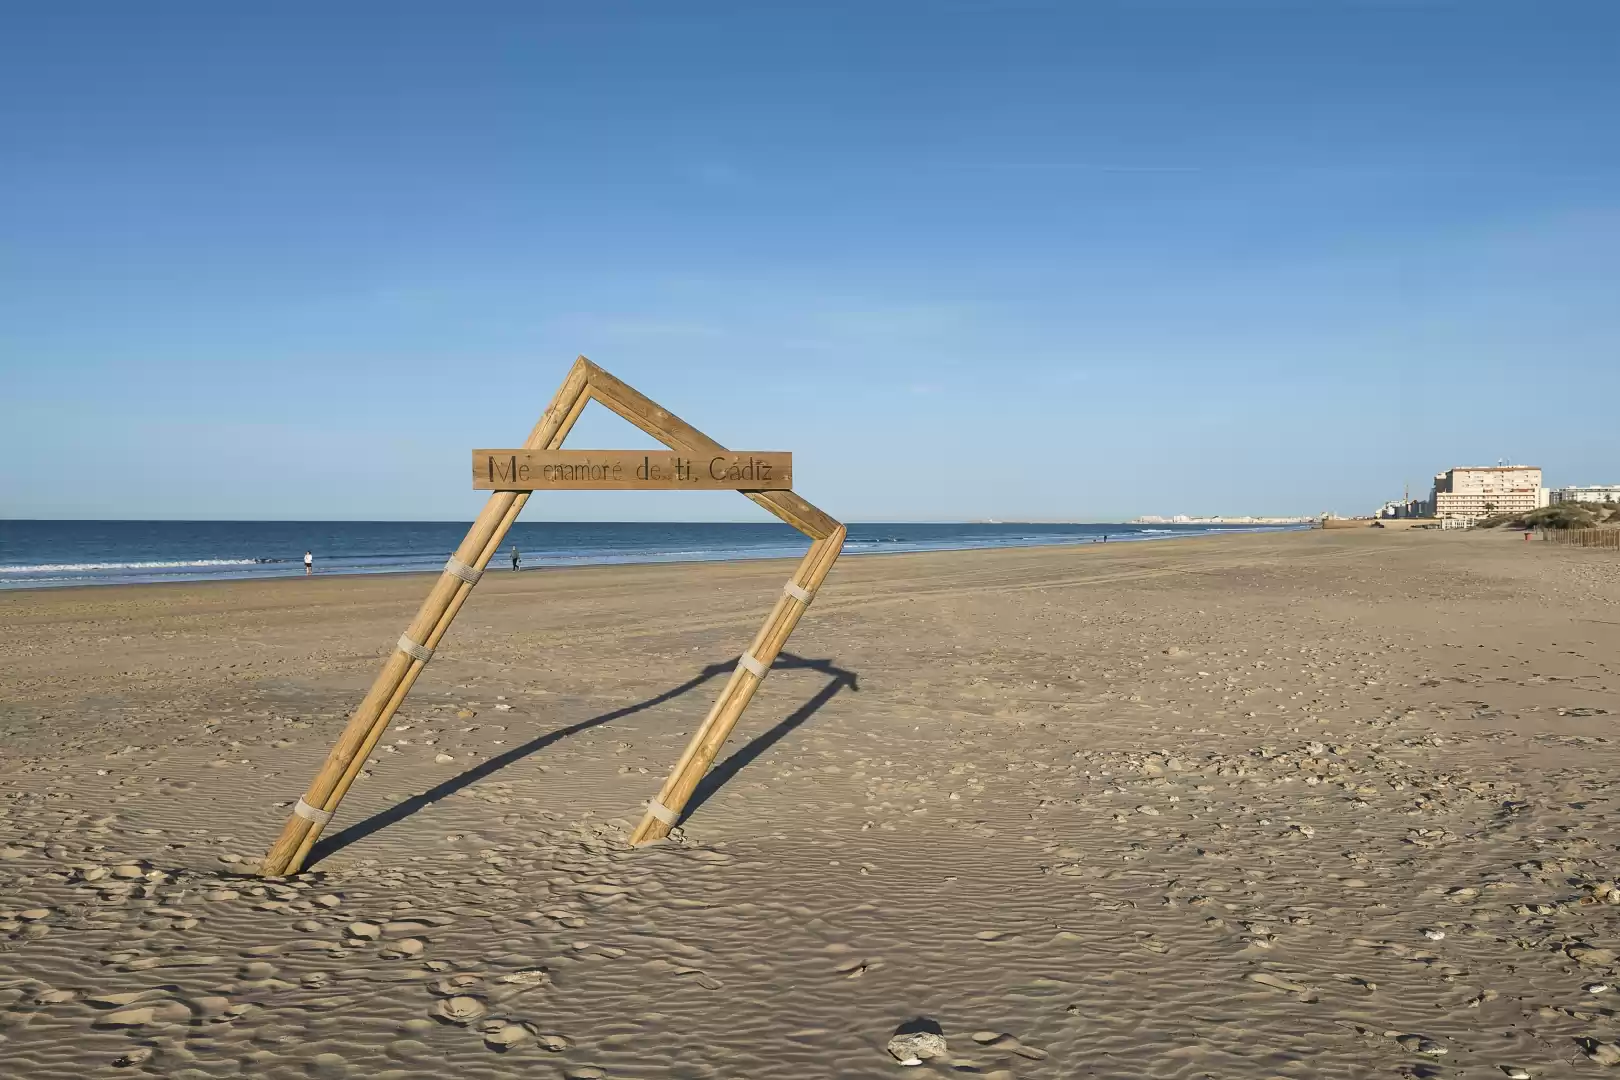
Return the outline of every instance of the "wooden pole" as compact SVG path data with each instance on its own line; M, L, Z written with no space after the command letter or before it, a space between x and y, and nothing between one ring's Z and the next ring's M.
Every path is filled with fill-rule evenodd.
M716 701L630 839L633 844L646 844L667 836L764 678L740 662ZM746 653L757 661L763 671L768 671L807 608L808 601L784 591ZM791 579L791 585L813 597L840 553L847 530L835 523L830 535L815 540Z
M418 661L413 662L384 710L349 763L328 801L329 807L335 810L363 769L388 726L426 665ZM459 590L424 645L435 650L472 590L468 587ZM505 534L518 515L529 494L524 492L513 504L476 566L482 571L497 551ZM290 865L296 869L302 867L321 831L317 827L307 831Z
M359 750L354 756L330 799L333 808L339 803L361 771L387 727L387 719L374 726ZM526 503L531 492L522 492L513 502L475 565L481 572L498 551L506 534ZM471 594L471 587L460 588L424 644L428 649L436 649L461 607ZM425 664L416 661L410 668L384 711L384 717L391 718L401 706ZM582 392L559 428L551 437L550 448L559 447L589 400ZM319 834L319 830L311 830L297 852L293 863L301 867ZM540 437L545 433L538 428L530 439Z
M260 873L269 876L297 873L318 836L419 675L426 662L398 649L393 651L301 800L303 804L324 817L320 822L294 812L261 863ZM482 572L528 497L525 492L499 491L493 493L455 553L455 560ZM526 449L557 449L586 404L586 385L594 366L580 356L525 444ZM473 586L447 569L443 572L406 631L406 638L429 649L436 648Z
M271 876L296 873L358 775L471 592L472 584L485 569L530 495L525 491L495 491L378 676L263 862L260 873ZM637 844L665 837L714 760L841 551L846 532L841 524L791 491L743 491L744 495L813 539L811 547L745 655L632 838ZM523 447L532 450L558 449L589 400L593 398L672 448L696 454L726 451L724 447L581 356Z

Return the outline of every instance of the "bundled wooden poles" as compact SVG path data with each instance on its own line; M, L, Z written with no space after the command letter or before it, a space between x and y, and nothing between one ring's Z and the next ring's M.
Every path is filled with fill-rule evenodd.
M529 497L528 491L494 491L388 660L261 864L261 873L272 876L297 873L348 791ZM632 838L636 844L666 837L838 556L845 537L844 526L790 490L746 491L742 493L814 541L775 607ZM694 454L726 452L724 447L581 356L523 448L533 450L558 450L588 401L593 398L672 448Z
M732 675L630 839L633 844L644 844L664 838L679 819L687 803L755 693L841 551L846 532L841 524L828 536L814 542Z
M525 493L498 490L490 498L402 638L384 666L261 864L261 873L272 876L296 873L403 701L471 591L474 582L488 564L529 495ZM586 383L590 366L583 358L576 363L525 446L536 449L557 449L587 402ZM458 563L463 570L458 574L450 568Z

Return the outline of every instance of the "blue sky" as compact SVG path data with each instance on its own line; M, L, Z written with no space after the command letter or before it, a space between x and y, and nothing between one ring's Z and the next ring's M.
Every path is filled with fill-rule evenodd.
M477 511L465 472L470 447L519 443L575 355L584 353L731 447L793 450L800 491L844 519L1119 518L1140 514L1361 512L1454 464L1528 461L1555 483L1620 481L1620 6L1608 3L1142 2L1033 4L209 4L43 3L0 10L0 516L460 519ZM533 499L531 518L756 519L761 512L732 494L578 494ZM586 414L570 446L647 446L614 418Z

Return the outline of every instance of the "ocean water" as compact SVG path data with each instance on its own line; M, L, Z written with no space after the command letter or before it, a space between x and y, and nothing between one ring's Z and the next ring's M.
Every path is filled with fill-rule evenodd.
M466 522L412 522L76 521L0 520L0 589L281 577L303 575L302 553L312 551L319 575L415 572L439 569L464 536ZM509 570L509 548L517 546L525 569L601 564L732 560L801 556L809 542L791 527L776 523L519 522L512 529L491 568ZM1265 526L1078 524L851 524L844 551L847 555L1046 545L1114 542L1273 529Z

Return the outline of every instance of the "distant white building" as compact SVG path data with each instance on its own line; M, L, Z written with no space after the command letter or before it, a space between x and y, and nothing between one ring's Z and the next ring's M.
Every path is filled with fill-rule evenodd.
M1495 514L1528 512L1548 504L1548 492L1542 485L1542 470L1537 466L1493 466L1489 467L1457 467L1435 476L1432 499L1434 516L1441 519L1474 520Z
M1587 486L1571 486L1553 489L1549 493L1550 503L1575 502L1587 502L1591 503L1620 502L1620 485L1591 485Z
M1427 500L1406 500L1388 501L1373 515L1377 518L1386 519L1426 518L1432 516L1432 507Z

